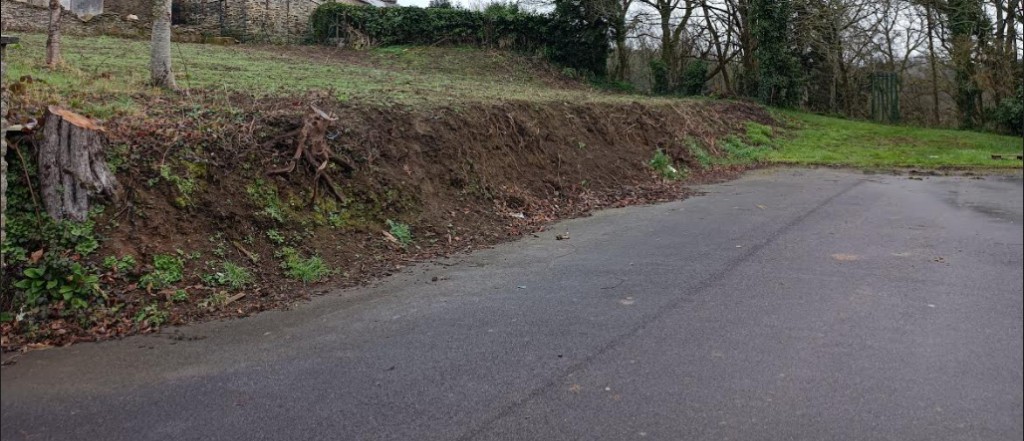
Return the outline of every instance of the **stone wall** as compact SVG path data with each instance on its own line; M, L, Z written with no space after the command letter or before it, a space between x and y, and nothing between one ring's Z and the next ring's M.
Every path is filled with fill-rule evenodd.
M285 43L301 41L308 33L308 19L322 0L174 0L172 8L172 17L176 41L203 41L206 37L223 36L233 37L240 41L252 41ZM148 0L102 0L103 13L94 16L86 15L77 18L74 14L65 14L62 23L62 31L69 35L111 35L140 38L148 37L152 3ZM48 22L45 0L2 0L3 28L21 32L45 32ZM361 0L340 0L346 3L362 4ZM124 20L130 15L138 17L137 21ZM67 0L83 2L87 0Z
M62 35L79 35L92 36L107 35L127 38L148 39L151 31L150 23L140 20L126 20L127 14L123 15L107 12L98 15L81 17L68 13L62 14L61 29ZM46 33L49 20L48 9L16 0L0 0L0 7L4 32ZM180 42L203 42L207 37L221 35L218 28L205 28L201 26L173 26L172 31L172 40Z
M310 0L245 0L245 7L247 11L248 25L247 29L251 38L261 40L289 39L302 38L309 33L308 22L313 10L320 4Z
M231 36L241 41L275 41L286 42L300 40L308 34L308 19L317 6L325 0L175 0L173 4L172 19L176 26L195 29L211 35ZM136 14L144 21L148 21L148 10L150 2L146 0L104 0L104 11L121 15ZM340 0L345 3L362 4L361 0Z
M104 12L104 0L59 0L64 9L82 17L98 15ZM47 8L49 4L49 0L19 0L31 5L40 7Z

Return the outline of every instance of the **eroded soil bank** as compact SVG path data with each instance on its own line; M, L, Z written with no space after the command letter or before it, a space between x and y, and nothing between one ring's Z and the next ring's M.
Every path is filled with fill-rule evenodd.
M336 287L357 285L387 274L411 261L471 250L541 230L555 219L585 215L594 209L675 199L686 195L683 183L721 178L744 167L723 145L747 137L750 124L774 125L765 110L753 104L721 101L681 101L672 105L513 102L419 107L385 106L337 102L323 93L293 98L259 99L241 95L144 98L144 112L105 121L108 157L126 191L123 202L107 205L93 217L96 250L55 249L44 241L17 243L25 257L8 268L3 281L3 309L18 318L2 324L4 349L115 337L208 318L248 315ZM24 313L14 281L39 258L38 250L83 262L98 274L101 294L86 311L72 311L58 300ZM12 187L26 190L33 171L12 154ZM651 162L658 149L667 154L680 179L670 179ZM316 133L302 127L316 113L313 106L333 118ZM21 155L31 159L32 137L17 140ZM334 160L305 160L318 149L329 151ZM31 217L30 195L14 208ZM300 144L305 147L293 170L288 167ZM24 105L16 111L27 114L37 110ZM110 264L112 258L129 264Z

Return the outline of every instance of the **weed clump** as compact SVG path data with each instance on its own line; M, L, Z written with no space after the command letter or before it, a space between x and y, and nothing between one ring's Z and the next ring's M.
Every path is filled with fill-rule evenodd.
M389 233L403 246L408 246L412 241L412 234L409 225L389 219L385 221L389 228Z
M182 258L171 255L158 255L153 256L153 271L142 276L139 281L142 286L152 289L160 289L181 281L183 277L184 262Z
M222 263L220 270L216 272L203 277L204 281L208 284L213 285L226 286L236 290L244 287L253 281L253 274L247 269L230 261L225 260Z
M320 256L313 256L306 258L301 257L298 251L290 247L283 247L279 253L283 261L281 265L287 277L306 283L316 282L324 279L332 275L334 271L330 269Z
M285 215L284 206L277 192L276 188L261 179L258 179L247 187L246 191L249 197L250 201L260 209L258 213L266 216L280 223L285 222Z
M677 169L673 164L673 159L661 149L658 149L648 164L659 176L666 180L672 181L682 179L686 177L686 171Z

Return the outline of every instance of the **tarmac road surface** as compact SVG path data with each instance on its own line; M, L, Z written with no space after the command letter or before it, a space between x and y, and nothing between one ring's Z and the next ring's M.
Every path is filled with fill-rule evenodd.
M1022 434L1022 330L1024 186L1021 177L928 177L923 180L828 170L782 169L750 173L735 181L702 187L707 194L680 202L612 210L555 225L545 234L467 255L415 266L370 287L333 293L286 311L168 330L164 334L26 353L2 369L2 440L565 440L1021 440ZM569 231L569 241L553 238Z

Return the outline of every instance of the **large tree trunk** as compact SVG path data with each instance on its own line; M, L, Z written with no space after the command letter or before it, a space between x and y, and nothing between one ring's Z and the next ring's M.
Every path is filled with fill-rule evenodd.
M7 127L7 100L6 77L6 69L4 49L0 49L0 245L6 245L6 211L7 169L8 166L6 161L7 147L6 139ZM3 271L6 264L3 257L3 253L0 251L0 271ZM7 37L5 36L0 47L5 47L7 43Z
M931 77L932 95L932 104L933 122L936 127L941 125L939 92L938 77L937 56L934 45L935 32L933 14L930 4L925 3L926 20L930 70Z
M177 87L171 65L171 14L172 0L154 0L152 14L153 18L150 67L151 73L151 83L155 86L171 89L177 89Z
M83 221L88 216L90 195L100 194L108 196L115 200L119 199L121 191L116 179L107 166L103 154L102 143L98 132L102 130L90 119L64 109L50 106L45 120L44 133L45 138L38 151L39 178L43 205L50 216L57 220L68 219Z
M63 10L59 0L49 0L49 22L47 31L46 54L46 63L48 67L53 68L60 64L61 60L60 49L60 42L61 38L60 29L61 16Z
M629 71L629 51L626 39L625 31L622 32L616 35L615 41L618 60L618 64L616 67L616 80L624 82L628 81Z

